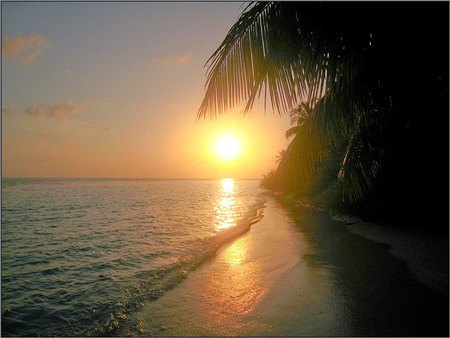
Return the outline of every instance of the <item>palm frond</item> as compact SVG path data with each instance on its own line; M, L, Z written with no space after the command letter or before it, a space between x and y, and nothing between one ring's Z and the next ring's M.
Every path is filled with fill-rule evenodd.
M286 136L295 136L292 140L283 159L277 169L275 177L288 176L293 190L297 189L308 182L322 164L328 153L346 146L346 151L342 158L342 180L344 197L348 202L353 202L362 197L370 188L380 169L385 146L383 136L388 126L387 120L383 120L378 110L380 106L385 105L384 115L390 111L386 102L373 101L375 97L383 97L380 92L374 95L373 91L381 91L383 88L363 88L351 85L342 93L336 93L332 91L318 102L306 119L302 120L301 124L291 128L286 132ZM355 91L351 93L363 99L364 106L358 100L349 102L353 104L349 107L348 100L342 99L350 89ZM297 115L307 107L304 102L301 106L291 112L292 115Z
M299 133L301 129L301 126L297 125L295 126L290 128L285 132L285 136L288 140L289 139Z
M259 2L250 4L230 30L222 43L207 62L208 67L207 88L205 96L198 113L198 118L215 117L234 107L243 100L247 100L245 111L250 110L256 98L260 97L264 89L264 97L269 97L273 110L281 114L293 108L298 101L307 98L310 92L315 92L318 96L323 95L326 73L321 67L317 67L317 62L314 49L318 47L307 31L301 30L291 23L298 21L298 14L293 5L270 2Z
M296 124L286 132L286 137L294 136L275 174L289 175L292 185L298 187L313 175L331 149L347 148L342 165L344 175L342 181L349 200L354 200L362 196L370 187L380 165L380 155L383 151L383 136L386 129L386 116L392 107L392 103L379 79L376 67L371 67L377 57L368 46L373 27L380 27L379 14L384 12L370 13L373 9L362 4L352 5L359 15L352 13L338 4L326 3L256 2L248 5L238 20L230 30L222 43L207 62L208 72L205 96L196 118L216 117L246 100L245 113L251 109L256 99L264 92L264 101L269 100L273 110L281 114L291 111L299 103L311 102L313 98L320 98L311 114L294 116L292 121ZM307 106L299 106L300 111Z

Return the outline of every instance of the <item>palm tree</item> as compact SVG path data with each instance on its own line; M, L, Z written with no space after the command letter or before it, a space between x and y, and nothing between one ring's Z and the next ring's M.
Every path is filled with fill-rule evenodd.
M313 97L319 98L312 113L302 122L301 133L297 130L281 164L290 167L294 174L292 180L296 186L313 175L330 149L341 150L341 178L345 196L350 202L359 199L370 189L391 150L392 136L396 129L404 127L411 94L418 95L417 83L414 88L414 77L440 91L440 102L435 106L441 108L444 85L438 85L435 79L430 77L434 70L448 82L448 26L448 5L422 7L418 4L384 4L350 3L257 2L248 4L221 44L208 61L207 91L198 113L198 118L215 117L222 114L242 101L246 101L245 113L251 109L255 100L263 95L265 104L270 100L273 111L281 115L293 109L299 102L310 102ZM435 52L412 47L419 43L425 43L432 33L441 40L433 46ZM429 64L417 63L427 59ZM423 71L418 67L429 67ZM439 12L446 9L446 15Z
M293 110L289 112L291 119L290 124L291 122L291 127L285 133L285 137L288 139L295 135L299 133L301 128L306 121L312 113L314 106L317 101L315 98L312 102L302 102L298 107Z
M287 150L281 150L280 152L279 150L279 154L276 157L276 163L281 163L285 155L286 151Z

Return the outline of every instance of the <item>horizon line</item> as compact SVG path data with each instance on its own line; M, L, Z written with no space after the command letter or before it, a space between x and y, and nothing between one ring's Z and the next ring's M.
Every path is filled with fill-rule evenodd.
M170 177L42 177L20 176L2 176L2 179L90 179L119 180L121 179L126 180L221 180L225 179L242 180L259 180L263 178L236 178L232 177L200 178L176 177L168 178Z

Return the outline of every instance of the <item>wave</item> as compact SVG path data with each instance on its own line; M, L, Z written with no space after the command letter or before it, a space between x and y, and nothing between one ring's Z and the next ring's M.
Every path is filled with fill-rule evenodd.
M74 183L66 180L53 182L27 180L15 182L17 186L7 186L2 193L6 200L2 202L2 336L99 336L116 335L132 313L146 303L156 300L185 279L191 271L213 256L221 246L248 231L253 224L261 219L265 201L255 182L238 183L229 191L216 181L183 182L152 182L81 181ZM119 188L125 192L119 194L114 193Z
M247 232L251 226L262 219L266 201L261 200L251 207L247 213L238 221L236 225L222 231L216 235L199 239L191 243L190 248L182 258L173 263L157 269L138 272L131 279L136 282L135 285L128 285L123 291L125 298L105 305L93 315L89 313L89 320L94 321L94 325L86 329L82 334L90 336L110 336L115 334L119 328L123 326L127 319L130 313L144 306L145 303L157 300L168 291L173 288L186 279L190 271L194 270L206 261L214 256L220 247Z

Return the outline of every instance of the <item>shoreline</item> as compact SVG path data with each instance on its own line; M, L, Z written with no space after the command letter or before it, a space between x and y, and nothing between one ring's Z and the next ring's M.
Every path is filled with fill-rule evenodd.
M298 209L309 209L328 214L331 220L343 223L350 232L361 237L390 247L389 252L392 256L403 260L407 265L410 272L422 283L449 296L449 239L446 237L434 232L420 231L416 228L398 227L387 222L381 222L366 220L354 215L342 213L336 213L332 210L323 208L313 204L305 199L294 199L282 194L273 196L288 209L294 212Z
M406 262L409 270L420 282L448 295L449 295L449 261L448 257L449 251L449 243L447 238L437 235L422 233L412 230L402 229L400 230L386 224L367 221L362 221L358 222L356 217L351 219L355 221L346 225L347 229L351 232L360 236L378 243L386 244L390 246L390 254Z
M190 273L186 280L157 300L149 303L140 311L134 315L129 324L119 335L126 336L239 336L263 335L271 330L266 320L274 315L267 316L267 310L260 305L286 272L297 266L301 260L301 249L298 245L297 235L283 210L274 208L275 200L268 200L263 211L263 217L246 232L232 241L223 245L212 258ZM273 223L281 225L273 228ZM275 248L277 254L272 253Z
M425 286L414 278L403 261L392 255L388 245L378 243L351 232L339 222L333 221L326 213L303 209L290 209L274 198L268 198L263 218L252 226L248 232L220 248L215 256L189 274L186 280L157 300L146 304L142 309L131 315L126 326L117 335L124 336L342 336L448 336L448 297Z

